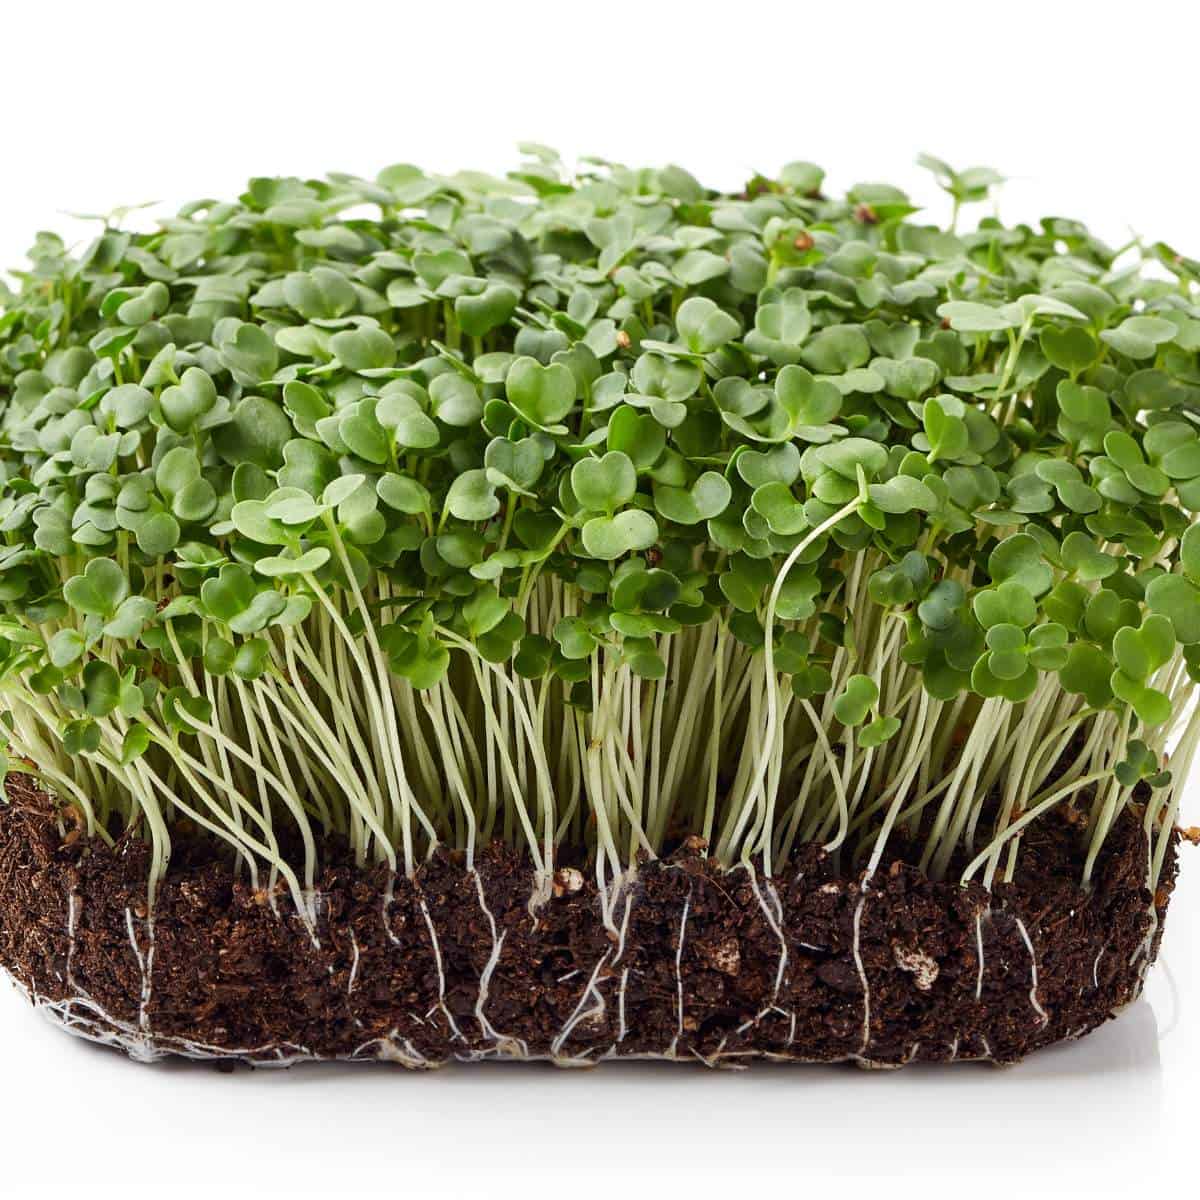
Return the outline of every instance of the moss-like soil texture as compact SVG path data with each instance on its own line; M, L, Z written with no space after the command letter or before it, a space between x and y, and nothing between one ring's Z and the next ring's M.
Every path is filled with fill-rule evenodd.
M147 1060L169 1054L279 1066L309 1059L386 1060L417 1068L484 1058L547 1059L564 1066L647 1056L731 1066L757 1057L892 1067L916 1061L1016 1060L1040 1046L1086 1034L1135 998L1157 949L1175 872L1174 847L1155 897L1146 891L1147 844L1136 817L1126 812L1106 842L1091 890L1080 889L1078 838L1069 811L1028 828L1016 880L989 893L977 885L935 883L898 859L869 879L840 877L820 848L806 845L774 879L717 867L692 843L662 861L644 862L624 880L614 903L618 932L605 929L594 884L585 871L560 867L551 894L539 903L530 864L512 849L492 845L469 868L460 855L439 852L410 879L380 869L358 871L330 846L320 878L316 945L281 887L274 896L249 888L205 842L183 843L158 894L152 922L145 907L148 847L128 838L112 850L62 830L45 796L13 776L10 806L0 808L0 963L44 1012L72 1031Z

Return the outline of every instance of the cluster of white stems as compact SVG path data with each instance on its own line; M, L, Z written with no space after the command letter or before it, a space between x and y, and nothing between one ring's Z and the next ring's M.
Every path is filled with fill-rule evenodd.
M131 722L118 711L98 721L102 739L97 750L68 756L59 733L73 715L52 695L38 695L19 677L6 684L13 754L24 756L47 787L79 812L88 833L109 841L118 824L138 829L152 847L151 890L169 866L172 834L183 820L229 844L256 887L286 883L302 913L309 913L323 837L344 837L359 864L385 863L410 875L439 844L463 850L469 865L478 849L497 838L526 849L539 878L548 881L560 843L589 849L602 897L644 856L659 856L690 835L704 839L717 861L778 873L801 844L820 842L846 872L875 871L892 836L902 834L932 878L978 878L986 885L1013 877L1024 829L1055 806L1082 801L1086 884L1112 823L1133 798L1114 773L1132 735L1130 715L1091 709L1048 672L1023 704L963 694L951 701L934 700L922 687L920 670L901 661L905 622L867 599L867 578L884 563L877 551L847 554L838 606L852 635L831 656L832 688L811 700L796 697L767 649L755 652L736 640L721 619L658 637L666 676L652 682L633 673L614 643L590 655L591 711L569 704L570 685L552 676L531 680L483 658L470 641L444 627L436 633L452 649L450 670L436 686L419 691L392 671L377 632L408 601L380 577L365 591L329 592L309 578L317 602L303 624L269 631L270 668L256 680L210 675L178 649L168 680L211 705L209 721L183 713L189 734L171 730L158 703L139 716L154 740L145 755L123 764L121 746ZM1175 722L1140 735L1160 756L1172 745L1173 783L1154 791L1142 817L1150 840L1149 877L1156 881L1200 729L1185 665L1178 653L1151 681L1173 699ZM862 748L834 716L834 701L851 674L868 674L879 686L878 712L900 718L899 734L876 748ZM519 605L529 631L551 636L558 622L579 612L580 594L554 577L540 576L523 591ZM796 624L775 619L776 587L763 613L769 628L796 627L816 641L816 618ZM93 650L116 666L118 647L103 642Z

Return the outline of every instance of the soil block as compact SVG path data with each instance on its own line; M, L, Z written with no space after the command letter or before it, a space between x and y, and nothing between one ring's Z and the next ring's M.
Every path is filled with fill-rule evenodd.
M920 1061L1015 1061L1041 1046L1087 1034L1136 998L1157 951L1176 868L1174 844L1155 896L1147 890L1147 840L1135 813L1122 814L1104 845L1090 889L1081 888L1080 836L1068 810L1033 823L1024 834L1016 879L993 889L931 880L898 857L871 876L838 874L833 856L805 845L775 877L714 865L693 840L665 859L643 862L610 889L606 906L587 867L562 866L542 888L524 856L500 844L486 847L469 866L461 853L438 851L410 879L381 867L362 869L331 845L317 883L315 929L301 921L286 889L256 890L209 842L181 840L150 913L146 900L148 846L128 835L112 849L76 834L25 777L11 777L8 805L0 804L0 962L37 1008L71 1032L148 1061L170 1055L278 1066L309 1060L386 1061L421 1069L456 1060L538 1059L573 1067L617 1059L653 1058L732 1066L754 1059L893 1067Z

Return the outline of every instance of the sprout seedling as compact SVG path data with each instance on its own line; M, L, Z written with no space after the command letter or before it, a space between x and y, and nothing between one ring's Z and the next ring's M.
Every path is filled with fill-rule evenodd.
M509 178L388 168L375 178L255 179L237 201L193 203L149 234L108 225L79 253L44 233L0 301L0 685L6 758L79 813L87 836L148 841L151 904L181 832L217 842L258 882L281 880L309 921L322 848L336 839L359 865L411 875L441 846L474 855L497 838L527 854L545 887L563 856L594 871L610 931L621 937L610 885L641 862L695 837L722 866L752 865L769 877L815 842L845 874L874 871L888 846L905 845L931 878L1011 882L1032 821L1074 811L1085 886L1119 815L1133 811L1151 839L1148 885L1155 890L1200 729L1192 699L1200 667L1200 311L1195 273L1141 270L1162 248L1115 251L1075 221L1008 226L993 216L962 232L959 210L990 195L997 173L924 160L953 202L947 230L888 185L829 192L820 169L799 162L732 195L705 188L679 167L639 170L591 159L575 174L542 147Z

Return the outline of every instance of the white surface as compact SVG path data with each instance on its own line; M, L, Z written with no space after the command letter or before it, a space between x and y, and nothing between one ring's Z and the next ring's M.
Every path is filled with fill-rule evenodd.
M933 202L936 192L911 161L923 149L962 165L988 163L1013 176L1000 201L1005 216L1081 215L1116 244L1133 228L1197 255L1194 56L1200 17L1185 3L876 3L676 5L622 2L450 4L94 3L10 5L3 15L5 114L0 219L0 264L15 264L37 227L85 236L59 209L102 212L119 204L234 193L251 173L372 172L392 160L504 170L520 137L633 162L676 161L722 187L796 157L824 163L835 186L884 177ZM279 1074L136 1066L51 1030L0 984L0 1195L243 1197L283 1194L561 1197L663 1195L801 1195L819 1178L889 1176L888 1195L1066 1194L1089 1185L1145 1189L1161 1166L1191 1158L1200 1092L1200 866L1188 852L1164 947L1177 992L1160 964L1144 1002L1090 1038L1004 1071L978 1066L868 1074L848 1069L763 1068L742 1075L633 1065L572 1074L541 1067L468 1067L420 1077L377 1068L315 1067Z

